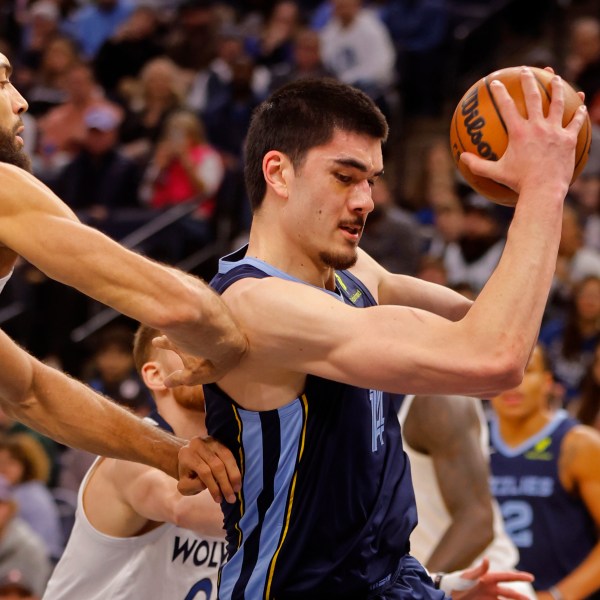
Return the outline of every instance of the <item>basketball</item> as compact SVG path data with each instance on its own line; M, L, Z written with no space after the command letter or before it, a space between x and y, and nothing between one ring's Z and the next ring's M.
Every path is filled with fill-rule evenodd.
M507 147L508 139L506 128L490 91L490 83L495 79L500 80L506 87L521 115L526 116L526 109L520 79L521 67L511 67L496 71L476 82L464 95L457 105L452 118L450 130L450 142L452 154L459 171L474 190L496 203L508 206L515 206L519 195L509 188L490 179L474 175L459 159L461 153L467 151L489 160L496 160L501 157ZM575 167L571 183L579 176L588 159L591 140L591 123L589 114L579 133L576 150ZM551 81L554 75L550 72L536 67L530 67L540 87L544 114L547 115L551 96ZM582 102L574 89L565 82L565 104L563 125L569 123L574 113Z

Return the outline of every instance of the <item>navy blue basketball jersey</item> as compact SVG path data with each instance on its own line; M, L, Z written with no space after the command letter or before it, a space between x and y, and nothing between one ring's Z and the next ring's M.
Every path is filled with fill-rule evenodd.
M575 495L566 491L560 482L558 466L561 446L565 435L578 423L561 410L557 413L549 424L534 436L516 448L509 447L502 441L497 420L492 420L490 437L491 449L491 491L498 501L501 508L507 532L519 550L520 558L517 568L533 573L535 577L534 589L544 590L557 583L579 565L597 542L594 523L582 501Z
M409 536L416 523L416 511L408 461L402 449L399 423L388 395L377 390L362 389L308 375L302 395L279 409L259 412L244 410L216 385L205 386L208 432L228 447L237 458L243 478L242 490L235 505L223 503L229 558L221 573L219 598L223 600L364 599L385 587L397 574L400 559L409 551ZM243 257L243 250L221 260L219 273L210 284L220 293L240 278L273 276L300 281L259 260ZM336 292L322 290L357 308L374 305L375 301L369 291L349 272L336 272Z

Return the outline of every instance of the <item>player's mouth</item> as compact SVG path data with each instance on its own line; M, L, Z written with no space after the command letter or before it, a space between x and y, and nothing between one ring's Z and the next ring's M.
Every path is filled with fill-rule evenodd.
M523 395L519 393L504 393L501 397L503 404L507 406L516 406L520 405L523 401Z
M342 231L347 239L348 239L355 243L358 243L361 237L364 225L364 222L358 223L342 223L339 227Z
M15 131L15 139L18 145L21 147L24 145L24 141L20 134L24 131L24 126L22 125L18 125Z

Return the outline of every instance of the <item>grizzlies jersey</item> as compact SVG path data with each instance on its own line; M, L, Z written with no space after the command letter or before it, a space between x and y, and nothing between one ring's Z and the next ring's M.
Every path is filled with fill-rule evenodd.
M308 375L302 395L278 409L259 412L244 410L215 384L205 386L208 432L228 446L237 458L243 478L242 490L235 504L223 503L229 558L221 572L219 594L221 600L363 599L383 588L396 576L400 559L409 551L409 536L416 523L416 511L408 461L402 449L399 424L388 394L375 390L362 389ZM243 257L243 251L221 260L219 273L211 282L219 293L240 278L273 276L300 281L259 260ZM322 290L357 308L374 305L375 301L366 288L347 271L336 272L336 293Z
M42 600L217 600L218 571L226 558L225 539L220 537L201 536L191 531L166 523L141 535L129 537L115 537L104 534L95 529L86 516L83 504L83 494L89 480L102 458L98 458L89 470L80 487L78 496L75 523L65 550L50 579ZM153 419L157 422L166 424L157 414Z
M578 566L589 553L597 541L594 524L583 502L575 495L568 493L560 483L558 465L562 441L565 435L578 423L561 410L554 417L550 423L534 436L516 448L508 447L501 438L497 420L493 420L491 426L491 491L500 504L507 531L520 552L518 568L533 573L535 577L534 589L545 590L557 583Z

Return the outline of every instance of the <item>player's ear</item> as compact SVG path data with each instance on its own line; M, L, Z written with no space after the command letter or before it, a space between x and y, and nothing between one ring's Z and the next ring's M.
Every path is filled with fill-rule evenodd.
M279 197L287 199L289 194L288 185L290 178L293 174L293 167L290 160L284 153L277 151L270 151L263 157L263 172L267 186L275 192Z
M145 385L151 390L165 390L164 378L158 363L153 361L149 361L142 366L141 375Z

